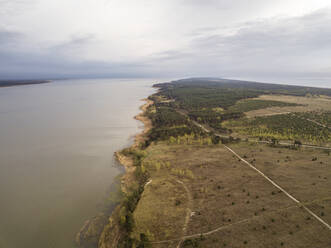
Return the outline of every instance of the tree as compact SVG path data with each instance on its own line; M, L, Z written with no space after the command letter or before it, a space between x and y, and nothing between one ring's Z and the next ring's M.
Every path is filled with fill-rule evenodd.
M298 140L295 140L294 142L294 146L301 147L302 146L302 142Z
M219 144L220 140L221 140L219 136L213 135L212 138L212 143L215 144Z
M176 137L175 139L172 135L169 140L170 142L170 144L175 144L176 142Z
M140 240L137 246L137 248L148 248L152 247L150 242L147 236L148 235L146 235L143 233L141 233L140 236Z
M278 144L278 140L277 139L273 137L271 140L272 144L272 146L276 146L274 145Z

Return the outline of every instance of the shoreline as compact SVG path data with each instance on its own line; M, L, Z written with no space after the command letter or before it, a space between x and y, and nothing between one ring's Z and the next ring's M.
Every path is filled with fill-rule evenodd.
M143 130L142 132L135 135L134 145L132 146L136 147L139 146L140 143L146 139L144 137L152 127L152 123L150 119L149 118L145 116L145 114L149 106L153 105L154 103L153 101L147 98L141 100L147 102L141 106L140 107L141 112L133 118L135 119L142 122L144 126Z
M85 247L86 244L102 248L114 247L108 245L109 239L117 243L121 235L120 229L118 225L119 212L122 204L118 204L108 217L104 213L100 213L96 216L91 218L84 223L80 230L76 235L75 242L78 247ZM123 166L125 170L120 179L120 185L121 191L125 194L129 193L130 188L135 182L134 175L136 168L133 164L132 158L123 154L123 149L114 153L116 160ZM154 102L147 98L140 100L146 102L139 107L140 113L133 117L135 119L143 123L143 130L135 134L133 144L125 149L129 149L131 148L135 149L139 147L139 145L145 141L146 135L152 127L151 120L145 116L146 111Z
M134 136L134 142L131 146L127 147L128 149L133 148L138 148L141 143L145 141L145 136L152 127L152 125L151 121L147 116L146 118L145 113L149 106L150 106L154 103L151 99L146 98L141 100L141 101L145 101L145 103L139 107L140 113L133 117L134 119L142 122L144 126L142 131L138 133ZM130 183L131 182L133 182L133 175L136 168L133 166L133 162L132 158L129 157L122 154L122 150L115 152L115 157L120 164L124 167L125 171L121 178L121 188L124 193L127 193Z

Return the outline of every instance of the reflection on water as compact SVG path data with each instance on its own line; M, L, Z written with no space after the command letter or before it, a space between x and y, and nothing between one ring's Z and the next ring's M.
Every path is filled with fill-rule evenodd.
M86 219L94 215L99 211L106 196L106 192L115 176L122 170L114 165L113 152L128 145L132 140L132 136L139 131L142 124L131 118L138 113L138 108L143 103L139 100L154 92L151 86L152 80L67 80L54 82L49 84L13 87L0 89L0 248L46 248L50 247L63 248L72 248L74 236Z

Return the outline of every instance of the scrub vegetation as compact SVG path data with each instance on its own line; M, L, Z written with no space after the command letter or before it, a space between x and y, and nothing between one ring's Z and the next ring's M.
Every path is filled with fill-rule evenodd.
M236 130L241 133L250 135L256 137L261 137L270 139L287 140L303 140L307 142L314 143L320 143L331 142L331 133L329 129L320 125L316 123L301 117L306 117L307 114L286 114L282 115L275 115L263 117L257 117L253 119L243 119L236 121L228 122L226 126L230 126L234 130ZM312 117L311 114L307 116Z

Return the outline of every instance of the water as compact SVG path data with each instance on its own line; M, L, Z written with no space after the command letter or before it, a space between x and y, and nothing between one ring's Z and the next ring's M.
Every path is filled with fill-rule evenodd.
M72 248L74 237L85 221L101 210L108 189L113 180L121 171L113 157L114 152L128 145L132 142L134 134L140 131L142 124L132 118L139 112L139 106L144 103L139 100L146 97L155 91L151 88L153 80L70 80L58 81L48 84L0 88L0 248Z

